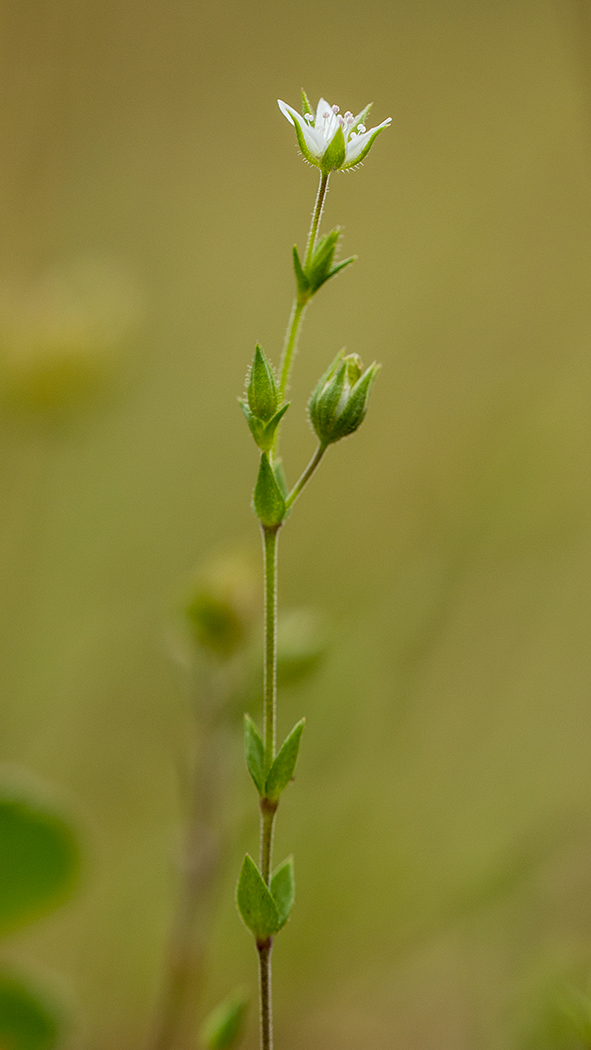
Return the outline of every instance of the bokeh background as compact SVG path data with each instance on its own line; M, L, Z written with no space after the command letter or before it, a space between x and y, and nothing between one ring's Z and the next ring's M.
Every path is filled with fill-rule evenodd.
M68 906L3 945L3 961L33 969L65 996L75 1021L71 1045L96 1050L146 1047L176 885L175 863L182 823L178 776L189 725L184 674L171 656L170 629L185 582L200 561L239 542L259 558L257 528L249 506L256 454L236 401L257 339L277 361L292 296L291 244L303 245L317 183L274 100L297 103L301 86L356 112L373 99L375 122L394 117L361 170L332 178L323 227L345 226L343 251L360 259L317 297L305 323L283 442L288 476L295 479L314 447L303 410L311 386L340 346L384 363L362 431L332 451L282 536L281 600L287 605L314 604L329 623L330 651L311 684L285 694L279 729L308 717L297 782L281 806L276 854L296 853L298 896L294 917L275 948L277 1041L282 1050L427 1050L542 1047L536 1029L556 981L586 981L591 970L591 11L582 0L375 0L324 4L223 0L5 0L0 7L1 413L0 421L1 745L4 778L26 771L50 787L77 824L85 855L83 879ZM255 987L253 943L234 912L233 889L243 851L256 849L256 800L237 749L231 794L231 839L216 916L204 1009L240 981ZM257 1045L253 1016L244 1047Z

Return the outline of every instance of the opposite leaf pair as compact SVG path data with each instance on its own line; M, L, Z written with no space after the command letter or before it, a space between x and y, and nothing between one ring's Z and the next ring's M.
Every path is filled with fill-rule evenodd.
M259 946L263 945L279 931L287 921L295 898L295 887L293 867L293 860L290 856L277 868L271 879L269 887L265 882L258 868L250 856L246 854L239 877L237 889L237 903L242 919L254 935Z
M256 443L264 451L269 451L273 445L278 425L289 406L289 402L280 405L281 399L273 369L261 347L257 343L254 359L248 376L247 401L240 399L241 406Z
M301 305L305 305L324 283L335 276L347 266L356 261L357 256L353 256L333 265L336 248L341 232L341 228L337 227L320 239L309 262L302 265L296 244L293 248L293 261L297 287L298 300Z
M278 800L282 792L293 777L298 756L301 737L306 719L301 719L288 735L269 769L266 766L263 741L254 722L249 715L245 715L245 749L247 766L260 796L273 802Z

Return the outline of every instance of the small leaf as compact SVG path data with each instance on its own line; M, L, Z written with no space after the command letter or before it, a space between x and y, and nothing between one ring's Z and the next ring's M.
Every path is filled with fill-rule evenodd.
M265 796L272 800L276 800L293 777L298 755L301 737L305 723L305 719L301 719L292 730L284 742L275 759L267 777L265 788Z
M271 892L277 908L280 924L280 929L284 926L288 918L295 899L295 884L293 862L293 857L290 856L277 868L271 879Z
M253 503L255 512L265 528L273 528L279 526L283 520L286 512L285 500L276 479L267 454L263 452L261 458L259 472L254 492Z
M290 402L286 402L278 410L265 426L258 442L260 448L265 451L270 451L274 441L277 428L283 417L290 406Z
M308 298L308 294L310 290L310 281L305 272L302 266L299 255L298 250L295 244L292 249L294 270L295 274L299 298L305 302Z
M245 748L246 764L255 785L261 796L264 794L265 778L265 768L264 747L262 739L255 724L248 714L244 714Z
M246 854L239 877L237 889L237 905L242 918L245 924L253 933L257 942L264 941L276 933L280 925L278 910L272 895L256 865L248 853Z
M6 1050L53 1050L60 1038L60 1022L55 1010L38 992L20 979L10 974L2 973L0 977L0 1046Z
M8 932L40 916L65 899L73 888L79 865L79 852L73 831L63 818L39 801L5 793L0 794L0 933Z
M205 1050L230 1050L235 1045L242 1035L245 1017L250 998L248 991L241 986L213 1009L204 1021L200 1031L200 1042Z
M334 277L341 271L346 267L353 263L357 260L358 256L354 255L334 265L328 274L326 280L330 279Z

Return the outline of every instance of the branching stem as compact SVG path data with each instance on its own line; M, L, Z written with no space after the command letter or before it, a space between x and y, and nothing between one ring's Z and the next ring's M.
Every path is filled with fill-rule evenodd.
M296 483L286 499L286 508L289 509L293 504L309 481L319 465L323 457L327 447L326 445L319 445L308 465Z

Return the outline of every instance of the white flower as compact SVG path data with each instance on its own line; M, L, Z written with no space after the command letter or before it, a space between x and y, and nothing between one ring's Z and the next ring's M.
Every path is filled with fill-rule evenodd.
M376 127L366 130L365 123L371 104L355 117L349 110L342 117L339 113L339 107L335 105L331 106L321 97L314 115L311 109L306 94L302 92L304 116L300 115L296 110L281 100L277 102L283 114L295 128L300 149L306 160L323 170L327 174L334 170L345 170L354 167L364 159L380 131L391 123L390 117Z

